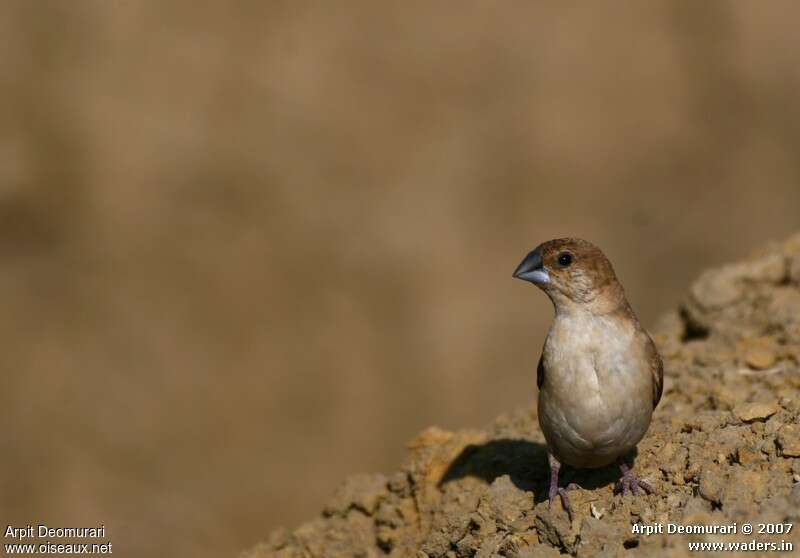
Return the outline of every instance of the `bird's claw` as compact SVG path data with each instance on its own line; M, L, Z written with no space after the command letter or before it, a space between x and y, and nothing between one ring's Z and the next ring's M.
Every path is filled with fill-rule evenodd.
M550 488L549 495L549 508L552 509L553 504L557 496L561 498L562 507L567 513L571 521L573 518L572 509L569 502L568 491L579 489L582 487L574 483L570 483L566 488L558 487L554 486Z
M622 464L621 468L623 475L620 480L621 486L621 491L623 496L630 494L637 496L640 494L640 488L644 493L649 494L655 493L654 487L647 481L643 479L638 479L628 467Z

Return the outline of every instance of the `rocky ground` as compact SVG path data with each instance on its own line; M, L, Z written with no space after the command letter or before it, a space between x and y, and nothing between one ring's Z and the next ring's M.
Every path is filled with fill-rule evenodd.
M576 482L583 488L570 493L575 516L571 520L558 504L550 510L546 499L549 476L545 450L534 407L521 409L502 416L486 429L451 432L431 427L409 442L410 458L395 474L358 475L347 479L317 518L292 531L278 530L260 545L244 553L241 558L283 557L394 556L465 558L557 556L565 553L577 556L689 556L689 541L793 542L800 549L800 544L800 449L800 239L798 235L745 261L707 271L692 285L682 307L664 317L653 335L665 362L665 393L646 438L639 445L634 469L656 487L655 495L622 497L614 488L619 473L614 467L593 471L562 469L562 483ZM765 522L795 525L789 534L742 534L646 535L631 532L633 524L667 523L721 525Z

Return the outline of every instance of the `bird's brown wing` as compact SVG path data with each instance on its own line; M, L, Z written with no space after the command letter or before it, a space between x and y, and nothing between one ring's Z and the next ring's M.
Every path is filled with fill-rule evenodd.
M539 360L537 368L537 387L541 389L544 379L544 375L543 354Z
M648 364L652 375L653 385L653 409L657 406L661 398L663 390L663 362L652 340L648 337L647 349Z

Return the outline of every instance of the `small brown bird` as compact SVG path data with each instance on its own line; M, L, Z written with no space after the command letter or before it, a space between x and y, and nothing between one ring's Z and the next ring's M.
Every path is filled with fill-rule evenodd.
M635 477L623 459L645 435L662 393L663 364L653 342L634 314L609 260L597 247L585 240L564 238L545 242L529 253L513 273L513 277L533 283L548 295L555 307L555 317L545 341L537 372L539 422L547 443L551 477L549 494L550 506L558 494L566 511L571 513L566 490L558 486L558 474L561 462L579 468L598 468L617 461L622 473L622 494L638 494L640 488L649 493L654 492L651 485Z

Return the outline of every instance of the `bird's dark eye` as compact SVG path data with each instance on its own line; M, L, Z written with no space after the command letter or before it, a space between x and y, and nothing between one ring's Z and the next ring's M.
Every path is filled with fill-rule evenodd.
M568 267L572 263L573 259L572 255L568 252L563 252L559 254L557 259L559 266L564 267Z

